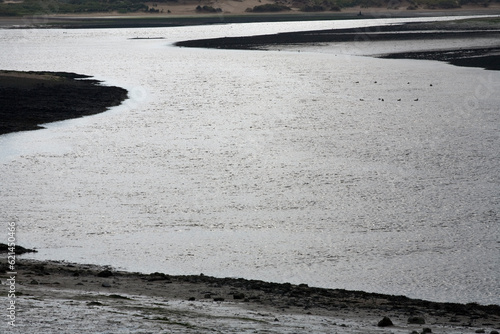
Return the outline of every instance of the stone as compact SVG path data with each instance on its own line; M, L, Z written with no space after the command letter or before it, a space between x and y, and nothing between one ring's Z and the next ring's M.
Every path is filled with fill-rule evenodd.
M107 282L103 282L105 283L102 283L102 287L107 287L107 288L111 287L111 284Z
M233 296L234 299L244 299L245 297L244 293L234 293Z
M379 321L377 326L380 327L384 327L393 326L393 324L389 317L384 317L383 319Z
M432 333L432 330L429 328L423 328L422 333L422 334L431 333Z
M100 272L96 275L99 277L108 277L113 276L113 273L109 270L104 270Z

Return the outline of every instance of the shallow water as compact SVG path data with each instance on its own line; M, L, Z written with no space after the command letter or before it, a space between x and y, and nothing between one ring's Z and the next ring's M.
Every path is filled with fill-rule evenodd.
M172 43L179 40L349 26L360 22L302 22L145 29L73 30L1 30L0 37L2 69L65 71L87 74L130 90L130 99L106 114L51 124L44 130L0 136L2 221L17 221L17 243L40 250L29 257L111 265L134 271L240 277L396 294L439 301L500 303L499 177L500 73L427 61L377 59L363 55L374 53L373 43L285 51L246 51L175 48ZM160 39L128 39L135 37L165 37Z

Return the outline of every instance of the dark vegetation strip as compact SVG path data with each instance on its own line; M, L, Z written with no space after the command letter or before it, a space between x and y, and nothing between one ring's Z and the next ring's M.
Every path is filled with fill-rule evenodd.
M89 76L63 72L28 72L0 71L0 135L12 132L38 129L42 128L39 124L75 118L100 113L112 106L119 105L127 96L127 91L123 88L100 85L99 81L93 80L88 80Z
M154 6L150 8L151 2L142 0L109 0L105 1L85 0L27 0L15 2L0 0L0 16L18 16L47 14L108 13L116 12L121 13L132 13L137 12L156 13L161 12ZM403 3L392 0L294 0L294 7L306 12L309 11L339 11L343 8L347 8L359 6L363 8L375 7L382 8L399 8ZM418 0L420 1L409 0L407 10L422 9L446 9L459 8L464 5L475 5L479 8L488 8L491 3L497 2L500 0ZM290 8L278 3L255 6L251 11L256 12L274 12L278 11L289 10ZM162 3L174 6L181 2L177 0L159 0L154 3ZM192 1L186 3L192 3L194 8L200 2Z

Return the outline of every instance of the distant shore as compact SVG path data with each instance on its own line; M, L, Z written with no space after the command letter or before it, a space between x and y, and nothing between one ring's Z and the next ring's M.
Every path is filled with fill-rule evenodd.
M12 132L41 129L40 124L92 115L105 111L110 107L118 105L127 98L127 91L123 88L100 85L97 80L90 80L88 76L73 73L57 72L28 72L0 70L0 130L0 135Z
M408 10L404 7L392 9L377 7L364 8L358 7L344 8L340 11L304 12L294 9L290 11L267 13L250 13L245 11L246 8L264 3L258 0L234 1L221 0L216 3L225 10L215 14L196 13L196 3L184 4L172 2L168 3L160 3L154 8L165 9L164 13L158 14L153 14L141 12L124 14L115 13L63 14L54 12L32 16L18 17L0 17L0 28L62 28L73 29L96 28L120 28L163 27L216 24L264 22L304 21L359 19L397 18L486 15L500 15L500 4L493 3L487 8L480 5L449 9L429 9L421 8L414 10ZM170 14L165 14L169 9L173 9Z

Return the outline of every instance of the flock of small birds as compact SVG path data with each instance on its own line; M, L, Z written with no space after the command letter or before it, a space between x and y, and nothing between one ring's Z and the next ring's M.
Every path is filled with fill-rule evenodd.
M384 100L384 98L378 98L378 100L383 102ZM419 98L416 98L412 101L419 101ZM361 98L358 100L363 101L365 100ZM398 99L397 100L397 101L401 101L402 99L400 98ZM432 83L428 86L432 87L433 85ZM357 84L360 82L358 81L354 82ZM374 81L375 84L377 84L377 81ZM410 84L410 82L407 82L407 84Z

